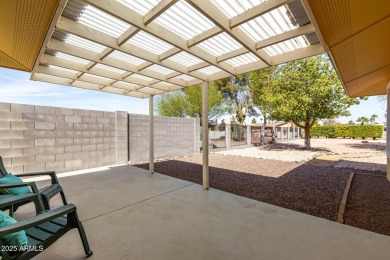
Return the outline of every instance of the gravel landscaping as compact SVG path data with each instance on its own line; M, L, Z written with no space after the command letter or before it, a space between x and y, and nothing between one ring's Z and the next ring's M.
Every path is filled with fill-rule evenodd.
M387 170L387 160L386 155L379 155L375 156L359 158L348 158L340 160L335 166L336 167L352 168L370 171L375 171L386 172Z
M216 154L210 154L210 186L214 188L242 196L302 212L336 221L340 202L351 170L334 168L326 169L319 167L291 162L284 162L273 160L261 160L253 158L239 158L235 156L227 156ZM155 171L163 174L201 184L202 168L201 162L202 156L195 156L176 160L160 161L155 164ZM148 164L136 165L147 170Z
M349 195L344 218L346 224L383 234L390 235L390 182L384 177L376 177L359 174L355 174Z
M257 158L262 159L274 160L294 162L306 161L314 158L320 154L322 154L314 151L295 150L292 154L290 149L288 149L283 152L279 150L273 149L267 150L263 148L259 147L250 147L248 148L229 150L217 152L217 154L228 155L247 157Z
M313 151L307 151L302 148L303 140L294 140L274 145L222 151L213 153L209 155L210 169L210 187L308 214L336 221L341 200L350 174L355 173L348 198L344 218L345 224L383 234L390 235L390 184L386 177L386 144L384 140L362 142L362 140L342 139L312 139ZM202 183L202 156L196 156L163 160L155 163L155 171L166 175L200 184ZM136 167L148 169L148 164L140 164ZM319 164L318 161L329 161L334 163Z
M325 139L311 138L311 145L313 149L329 154L334 154L357 153L362 153L373 152L384 153L386 149L386 140L372 140L350 139L336 139L338 138L331 139ZM299 148L303 146L304 140L302 139L295 139L297 140L292 140L285 143L284 144L294 147L294 146Z
M273 144L257 147L252 147L240 149L234 149L216 152L218 154L239 156L273 160L297 162L306 161L323 155L338 154L348 154L371 153L379 155L385 155L386 144L385 140L368 140L370 141L351 139L311 139L312 150L308 151L303 148L304 139L296 139L298 140L293 140L282 143ZM381 163L386 164L386 160L381 160ZM375 160L371 163L377 163L379 160ZM370 162L369 158L366 162ZM340 165L340 167L344 167L344 165ZM350 165L346 165L346 167L350 167Z

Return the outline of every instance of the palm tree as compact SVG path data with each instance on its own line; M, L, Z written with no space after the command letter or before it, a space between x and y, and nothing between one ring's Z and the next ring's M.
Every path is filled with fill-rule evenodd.
M351 120L347 123L350 125L355 125L355 124L353 120Z
M361 125L364 125L364 123L367 123L371 121L366 117L359 117L357 120L357 122L361 123Z
M379 115L373 114L370 119L373 124L375 124L375 119L379 117L377 116Z

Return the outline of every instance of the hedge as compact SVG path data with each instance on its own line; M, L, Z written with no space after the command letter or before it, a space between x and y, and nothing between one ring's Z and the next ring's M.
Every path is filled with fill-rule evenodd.
M381 138L383 133L384 127L381 125L337 125L335 126L316 126L312 128L310 132L311 136L320 137L325 137L332 138L341 137L346 138L344 137L361 138L371 138L375 139L377 138Z

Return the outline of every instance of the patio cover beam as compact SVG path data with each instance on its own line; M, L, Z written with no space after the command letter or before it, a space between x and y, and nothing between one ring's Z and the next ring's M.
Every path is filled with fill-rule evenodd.
M164 12L178 1L179 0L161 0L160 2L147 13L144 15L143 20L144 24L147 25L150 23Z
M62 78L72 80L72 83L76 81L93 84L99 85L102 89L106 87L110 87L123 90L125 94L127 90L128 91L137 91L145 94L150 94L150 90L146 93L141 90L146 87L154 89L154 94L161 94L165 92L170 90L170 88L156 87L145 86L140 84L138 84L132 87L121 87L113 85L114 84L121 81L106 79L110 82L103 82L99 79L94 78L86 73L84 73L75 77L72 72L56 69L40 65L36 70L37 73L42 73L44 74Z
M267 1L262 3L256 6L251 8L244 12L230 19L230 28L234 28L249 21L265 14L266 13L278 8L279 7L283 5L287 4L293 1L294 0L269 0Z
M208 191L209 187L209 162L208 135L209 137L208 128L208 83L204 81L203 83L202 81L202 152L203 158L202 177L203 189Z
M112 67L123 70L149 77L155 79L168 82L172 84L181 86L186 87L187 85L185 81L180 79L171 79L166 76L168 75L161 74L157 72L150 70L144 69L141 71L134 65L132 65L124 61L119 60L111 57L106 57L101 61L94 52L86 50L80 51L78 48L72 45L52 38L47 47L48 49L68 54L77 57L95 62ZM198 79L199 83L198 84L202 82Z
M191 47L193 48L188 48L187 44L187 40L174 33L173 33L161 26L156 23L151 23L146 26L143 21L144 21L144 17L135 11L117 2L106 0L84 0L89 4L121 20L132 25L154 36L167 42L176 47L193 55L198 58L203 60L223 70L231 75L235 74L233 66L227 63L217 63L216 58L212 56L207 52L197 46Z
M264 48L287 40L292 39L296 37L314 32L315 32L315 29L312 23L305 25L289 31L279 34L256 43L256 49Z
M159 85L153 84L153 85L149 82L141 79L135 78L128 79L129 75L125 75L113 72L98 68L92 68L91 70L87 70L85 66L81 64L76 64L73 62L47 54L44 54L41 59L42 63L49 64L64 68L78 71L81 73L83 73L72 79L77 81L79 77L86 73L102 77L109 79L120 81L132 84L158 89L165 91L179 89L180 87L173 85L168 86L164 85L165 86L159 89ZM63 72L63 73L65 77L65 73Z
M188 3L219 27L226 33L243 46L251 52L257 57L261 60L268 65L271 65L270 61L270 57L265 51L261 50L256 50L255 46L255 42L248 36L239 28L230 28L230 21L228 17L219 9L215 6L207 1L201 0L186 0Z
M202 80L206 80L206 75L202 73L196 71L188 73L188 69L182 65L178 63L168 60L160 61L157 55L136 46L127 42L120 46L116 43L117 39L111 36L97 30L71 20L61 16L57 24L57 29L68 33L73 34L96 43L107 46L114 49L137 57L145 60L171 69L193 77Z
M60 77L53 76L46 74L42 74L40 73L36 72L31 76L31 80L38 81L42 81L51 83L56 84L69 86L79 88L97 91L104 91L104 86L96 84L92 84L77 80L75 81ZM108 93L128 96L140 98L144 98L150 95L143 93L142 93L135 91L129 91L121 90L120 92L116 93L110 92L106 92Z
M215 26L208 30L207 30L187 41L187 45L189 48L194 46L215 36L222 32L223 32L222 29L217 26Z

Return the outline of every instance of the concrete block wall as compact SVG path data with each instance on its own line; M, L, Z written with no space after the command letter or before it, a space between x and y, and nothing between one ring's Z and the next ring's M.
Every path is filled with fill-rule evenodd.
M154 116L154 131L155 159L191 155L196 154L200 152L200 123L199 119L191 119L177 118ZM149 153L148 148L149 115L141 115L129 114L129 158L131 163L143 161L147 161Z
M17 173L54 170L60 172L83 169L113 164L120 162L126 162L127 154L127 112L111 112L51 107L4 103L0 103L0 154L3 158L6 167L9 172Z
M22 173L53 170L60 172L85 169L107 165L144 161L148 161L148 144L149 116L131 114L121 111L112 112L29 105L4 103L0 103L0 154L8 171L14 173ZM155 117L155 159L197 154L200 153L201 142L200 137L200 119L190 119L163 117Z

